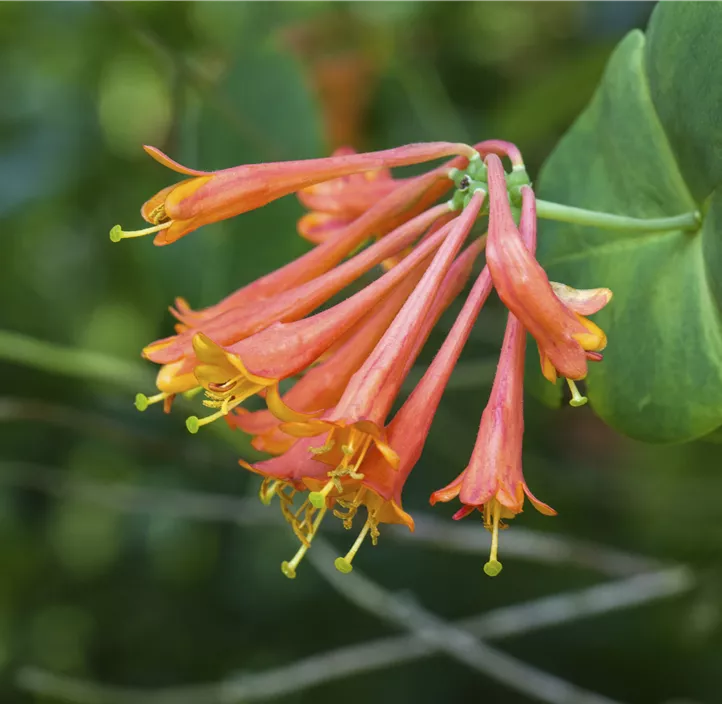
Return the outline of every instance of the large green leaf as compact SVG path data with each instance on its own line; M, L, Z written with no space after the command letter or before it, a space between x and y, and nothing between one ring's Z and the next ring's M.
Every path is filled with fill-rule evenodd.
M646 36L635 30L617 46L593 100L549 158L540 175L539 198L590 209L645 218L672 216L697 209L703 213L703 225L698 232L621 233L559 223L542 223L538 254L551 279L582 287L607 286L615 292L614 300L595 319L610 336L603 363L590 365L587 393L597 413L612 426L633 437L656 442L680 442L702 436L722 425L722 197L718 187L722 179L722 50L718 39L722 24L722 5L715 3L659 3Z

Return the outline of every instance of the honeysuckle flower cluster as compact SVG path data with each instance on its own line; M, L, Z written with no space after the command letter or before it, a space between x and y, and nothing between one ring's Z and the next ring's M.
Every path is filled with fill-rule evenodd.
M347 554L335 562L339 571L350 572L357 551L368 536L375 545L383 524L403 524L414 530L413 518L403 509L402 490L420 457L442 394L483 306L493 287L509 311L496 374L469 463L454 481L432 494L430 503L458 498L462 505L453 518L459 519L478 510L492 536L491 554L484 571L493 577L502 569L497 555L499 530L523 508L525 495L540 512L552 516L556 512L531 494L522 472L524 358L527 331L538 344L542 373L551 383L566 377L575 406L586 402L574 383L586 377L588 361L600 362L606 334L586 317L610 302L609 289L578 290L550 281L536 259L536 200L519 150L510 143L493 140L474 145L436 142L362 154L344 148L326 159L246 165L208 173L183 167L153 147L144 148L156 161L188 177L153 196L140 210L149 227L131 233L114 226L111 240L154 234L156 245L168 245L201 226L235 216L294 192L308 211L297 223L298 233L316 246L295 260L242 287L211 307L195 311L181 298L171 310L177 321L174 335L148 344L142 356L159 365L156 395L135 397L139 411L161 401L168 413L176 394L203 390L209 414L185 421L191 434L219 418L252 436L252 446L271 455L269 460L239 464L262 477L260 497L265 504L276 500L301 546L281 568L292 579L328 512L350 529L358 519L362 528ZM440 315L472 283L453 327L415 388L393 416L392 410L405 380ZM417 177L395 178L390 168L449 159ZM371 283L332 306L329 301L378 266L380 275ZM251 411L242 406L252 396L262 397L266 409ZM485 248L486 261L481 271L475 266ZM488 233L475 226L488 217ZM502 158L510 160L511 170L505 173Z

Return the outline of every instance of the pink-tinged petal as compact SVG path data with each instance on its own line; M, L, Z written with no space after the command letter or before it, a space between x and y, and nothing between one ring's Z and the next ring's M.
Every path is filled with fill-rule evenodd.
M309 448L322 445L324 441L323 437L298 439L289 450L281 456L251 464L243 460L239 460L239 464L244 468L264 476L288 481L300 486L305 478L313 478L325 480L328 472L328 466L315 460Z
M449 225L450 231L420 282L372 353L361 368L352 378L335 410L335 416L328 420L356 418L367 418L382 426L390 410L390 406L403 381L403 372L419 331L432 306L434 297L475 221L484 199L483 193L477 193L462 213ZM420 248L437 237L435 232ZM403 265L403 261L390 274Z
M427 261L444 240L454 223L450 223L421 244L397 266L353 296L331 308L304 319L290 323L277 323L225 349L198 333L194 339L194 349L198 339L202 340L201 349L215 370L213 375L220 376L222 367L227 375L225 382L237 377L239 372L266 379L277 380L293 376L306 368L356 324L376 304L418 266L427 266ZM201 377L200 370L206 364L196 348L196 354L201 363L196 368L196 375ZM239 370L240 359L247 371ZM213 378L213 383L222 383L220 379Z
M351 223L352 219L325 212L313 211L301 217L297 224L298 233L305 239L314 244L320 244L339 233Z
M188 325L193 325L203 319L212 317L226 309L257 302L307 282L330 270L338 264L352 251L377 231L387 220L400 214L429 189L434 190L434 186L441 180L448 182L439 169L410 181L395 191L357 219L338 235L286 265L260 278L231 294L215 305L204 310L185 313L181 320Z
M449 378L491 289L491 280L486 267L476 281L445 341L415 389L396 414L387 429L388 442L398 454L400 459L399 467L389 481L388 473L389 465L380 454L371 455L363 468L365 477L363 484L384 498L400 501L402 488L408 476L420 458L430 427ZM447 500L456 496L460 488L461 476L457 481L431 496L432 504L439 500Z
M142 147L152 158L162 165L178 173L193 176L205 176L211 174L212 172L198 170L183 166L169 157L156 147L145 145Z
M524 243L513 221L509 205L503 168L498 157L491 155L487 157L490 197L490 224L487 248L487 261L495 287L505 305L535 338L546 361L543 370L548 379L552 376L549 372L550 365L562 375L572 379L585 378L587 371L586 350L598 350L603 341L603 332L589 327L589 321L580 319L557 298L543 270ZM523 208L529 213L527 223L535 223L534 195L530 188L522 187Z
M490 154L494 154L498 156L507 156L514 166L524 166L524 161L520 151L513 143L501 140L486 140L474 146L483 158Z
M609 303L613 295L612 291L607 288L585 289L576 289L570 286L560 283L549 281L552 289L558 298L569 308L576 313L586 316L596 313Z
M208 223L236 216L306 187L343 176L369 170L422 163L451 155L473 156L477 153L467 145L439 142L408 145L379 152L296 161L243 165L214 172L212 182L205 184L189 197L176 204L176 209L172 217L179 220L191 220L203 215L204 223Z
M354 257L317 278L291 290L265 300L259 304L225 310L214 318L204 321L200 329L204 334L223 346L233 344L277 322L292 322L303 317L317 308L369 270L414 242L424 230L442 215L448 213L448 207L443 203L416 218ZM198 328L191 328L177 336L155 343L144 350L144 354L153 361L160 363L169 362L191 354L193 336L198 332Z

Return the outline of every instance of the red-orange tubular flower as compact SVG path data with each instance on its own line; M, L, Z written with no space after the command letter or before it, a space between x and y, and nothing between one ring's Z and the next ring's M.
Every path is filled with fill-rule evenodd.
M354 373L358 370L374 349L405 302L418 283L423 271L418 270L410 275L373 310L364 317L355 330L323 361L309 370L283 397L283 403L294 411L312 417L318 416L336 406ZM477 239L456 259L446 275L433 302L432 308L426 316L416 342L417 346L421 346L442 313L460 292L468 279L473 263L483 248L483 240ZM252 443L257 449L276 454L284 453L296 439L286 433L280 427L283 422L267 409L253 413L240 413L231 417L231 424L254 436Z
M328 508L332 508L335 516L343 520L345 527L350 528L359 508L366 507L367 517L356 540L346 556L338 559L335 564L341 571L350 572L353 558L367 535L376 543L381 523L401 523L413 530L413 518L400 507L403 484L418 456L439 399L464 340L458 339L462 326L467 337L475 317L490 289L488 274L485 291L476 284L469 298L475 301L474 312L467 303L437 359L407 402L389 427L389 436L402 452L395 470L397 455L385 446L380 450L370 434L362 443L363 425L352 429L346 443L341 445L341 463L334 467L328 462L336 443L329 435L327 427L315 428L323 432L314 437L289 438L291 442L278 457L251 465L242 460L239 464L265 477L260 496L265 503L278 496L283 514L302 543L293 559L282 564L283 573L293 578ZM423 323L419 328L412 348L398 376L403 380L442 311L460 291L470 274L473 263L484 245L477 239L456 260L449 270ZM307 498L292 511L290 505L295 494L311 489ZM393 399L394 391L380 395L387 414L389 401ZM456 345L454 352L448 350L453 337ZM285 435L276 427L279 436Z
M359 485L370 496L365 497L367 505L372 498L384 511L387 517L384 522L405 524L411 530L415 529L413 519L402 508L402 492L404 484L420 457L435 414L448 381L481 310L492 288L491 279L486 266L472 288L462 309L437 354L419 382L387 427L386 434L389 443L399 457L398 465L395 469L385 456L374 448L370 449L361 468L364 476Z
M491 556L484 568L487 574L495 577L501 570L501 563L497 560L498 534L502 519L511 518L522 511L525 495L541 513L554 516L555 511L535 498L528 488L522 473L523 405L523 391L525 340L526 336L524 328L518 319L510 312L494 383L488 403L483 413L479 431L469 464L452 483L431 495L431 503L449 501L458 496L463 506L453 517L460 518L477 509L483 513L485 526L492 532ZM521 223L526 247L533 249L535 240L535 215L532 190L526 187L523 194L523 209Z
M167 408L174 395L195 388L198 384L192 372L197 361L192 346L192 338L199 331L221 344L230 345L273 323L297 320L320 305L372 267L408 247L432 223L443 223L447 214L454 217L447 203L434 206L403 224L383 239L346 262L334 268L359 240L358 233L364 234L367 227L361 220L371 223L380 221L384 214L392 213L417 190L404 187L406 194L396 194L373 208L336 239L320 246L289 265L245 287L215 306L199 313L176 314L184 321L176 335L153 342L142 351L146 358L163 365L155 381L160 392L150 398L138 393L136 405L143 411L149 403L164 400ZM414 188L425 188L432 181L421 176Z
M142 216L152 227L125 233L118 225L111 230L112 241L155 233L154 243L158 245L170 244L201 226L223 220L260 207L286 195L315 184L360 172L421 163L448 156L458 155L475 159L479 154L469 145L444 142L413 144L378 152L359 154L348 154L320 159L244 165L212 172L199 171L182 166L154 147L144 146L146 152L157 161L167 167L190 178L162 190L146 202L141 209Z
M485 571L498 574L498 533L503 521L521 512L526 496L542 513L555 513L530 493L522 473L524 330L537 340L545 378L568 377L574 406L586 402L572 381L586 376L588 360L599 361L607 338L587 317L609 303L609 289L578 290L549 280L535 258L536 234L535 202L520 151L507 141L491 140L471 146L443 142L408 146L362 155L345 148L326 159L241 166L211 173L186 169L153 148L145 148L156 160L189 178L161 191L143 206L142 214L152 227L129 234L113 228L112 240L156 233L155 244L167 244L202 225L231 217L294 192L310 211L298 223L298 231L315 245L308 253L244 286L204 310L193 310L182 298L175 301L176 334L148 344L142 355L160 366L155 397L136 396L139 410L161 400L167 412L176 393L202 391L210 415L186 419L191 433L220 417L251 436L254 447L275 456L264 461L240 464L263 477L260 496L265 503L275 498L301 544L295 556L281 566L292 579L328 511L350 528L360 509L364 512L363 525L350 550L335 562L341 572L350 572L356 553L368 536L375 545L381 524L415 525L403 505L403 488L419 459L447 382L493 285L510 312L494 384L469 464L452 483L432 495L431 502L461 499L456 519L479 509L492 536L492 554ZM404 382L440 316L463 290L486 243L487 259L447 337L418 384L393 417L391 412ZM419 176L395 179L389 168L454 157ZM340 302L332 300L379 265L383 274ZM473 237L472 228L489 207L489 238ZM241 405L257 394L267 407L251 412ZM521 198L521 222L517 229L510 204ZM499 157L507 157L513 166L508 182ZM451 200L438 203L453 188Z
M481 203L479 197L458 218L432 234L392 270L347 300L321 313L289 324L277 323L225 349L200 333L193 338L194 350L199 362L195 369L196 377L208 395L207 405L220 409L212 415L201 420L193 417L188 421L190 430L194 432L202 425L228 412L247 398L263 390L267 392L267 402L276 415L287 420L307 421L306 416L293 415L290 409L283 410L278 393L278 382L301 372L313 362L363 318L371 306L376 304L419 266L426 266L428 257L439 248L433 264L394 321L395 330L400 328L399 318L414 320L428 312L431 300L468 233ZM388 331L377 347L383 347L386 355L394 354L397 361L407 355L413 344L415 329L411 328L401 340L388 340ZM417 311L410 312L412 300L422 302ZM340 403L346 404L345 399L354 397L347 390ZM384 393L392 388L393 380L384 387ZM395 347L388 351L391 342ZM375 440L382 444L382 437ZM317 433L302 431L312 435Z
M204 319L201 326L193 326L172 337L155 342L145 348L144 355L153 361L164 364L175 361L190 354L192 337L199 329L220 344L229 345L244 339L276 322L290 322L300 319L317 308L354 281L390 256L395 254L414 243L423 232L439 217L449 212L448 204L441 204L432 208L397 229L393 233L336 267L305 283L257 302L232 307Z
M606 347L607 338L600 328L575 310L574 296L564 296L564 289L553 289L545 272L522 241L512 216L503 167L498 156L491 154L486 159L488 170L490 209L489 233L487 247L487 261L495 288L508 309L534 337L538 343L543 374L549 381L555 382L558 374L572 380L584 379L587 374L587 359L602 359L598 353ZM612 293L607 289L596 289L585 298L581 311L598 310L611 299ZM529 187L523 187L525 197L533 199L533 193Z
M174 313L179 320L188 327L197 326L202 321L230 308L260 301L306 282L330 270L377 232L387 228L387 223L407 213L411 205L416 202L429 190L435 193L449 189L448 170L440 167L407 182L374 204L351 224L319 246L286 265L244 286L214 305L201 311L192 311L183 299L177 299Z
M368 210L377 202L387 196L407 180L393 178L389 169L384 168L353 174L313 185L300 190L297 194L299 201L310 211L298 220L297 227L299 234L314 244L323 242ZM355 155L356 151L348 147L341 147L334 152L333 156Z

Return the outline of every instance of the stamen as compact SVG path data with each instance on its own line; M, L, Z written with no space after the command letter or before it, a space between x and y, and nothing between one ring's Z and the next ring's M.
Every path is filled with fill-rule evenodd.
M199 419L197 416L191 416L186 419L186 427L191 434L196 434L199 430L200 427L208 424L226 415L234 408L241 403L242 399L235 400L231 401L230 398L226 398L222 403L221 408L216 412L208 416ZM204 400L204 406L206 403Z
M134 404L137 410L141 412L145 411L149 405L165 400L170 394L166 392L161 392L157 394L149 397L141 393L136 394Z
M186 426L188 431L192 434L198 433L200 427L208 424L225 415L223 409L222 409L213 414L199 419L197 416L191 416L186 419Z
M335 502L345 510L345 513L339 509L335 508L333 512L334 516L342 520L343 526L346 530L350 530L354 519L359 507L361 506L363 498L366 492L366 487L360 487L356 493L352 501L346 501L339 499Z
M493 518L492 533L492 541L489 561L484 566L484 571L488 576L493 577L497 576L502 571L502 564L497 560L498 542L498 535L501 509L501 505L496 499L492 499L493 504L492 511Z
M568 404L573 407L580 407L584 405L588 402L588 398L580 393L574 381L568 378L567 377L567 382L569 387L572 394L572 398Z
M149 215L149 219L151 223L157 224L165 221L168 219L167 216L164 203L160 203Z
M324 445L315 447L310 447L309 449L311 453L315 455L319 454L323 454L332 450L335 445L335 441L334 436L335 432L335 428L332 428L328 434Z
M351 548L345 556L336 558L334 564L337 570L345 574L349 573L353 570L352 562L355 556L363 542L371 527L372 519L368 518L356 540Z
M172 220L163 223L136 231L123 231L120 225L117 225L112 228L110 232L110 237L111 241L117 243L122 239L140 237L158 232L168 228L173 224Z
M334 439L330 439L327 443L322 446L310 447L309 450L313 455L323 454L330 451L334 447L335 443Z
M264 479L259 491L259 500L265 505L270 505L278 487L282 482L279 480L272 480L268 477Z
M318 509L325 508L327 498L332 489L337 486L336 482L333 477L326 484L321 491L309 492L308 499L313 506Z
M291 561L284 561L281 565L281 569L284 575L290 579L295 579L296 575L296 569L310 547L311 542L317 531L326 512L325 506L319 512L315 520L312 528L307 537L308 543L301 546Z

